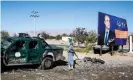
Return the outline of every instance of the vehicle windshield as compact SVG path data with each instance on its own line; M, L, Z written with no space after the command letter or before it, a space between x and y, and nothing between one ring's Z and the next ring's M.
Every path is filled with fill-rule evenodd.
M9 39L2 41L1 42L2 48L7 48L11 45L12 41L13 40L7 40Z
M51 46L46 43L48 42L46 42L43 40L42 39L43 48L50 49L51 49Z

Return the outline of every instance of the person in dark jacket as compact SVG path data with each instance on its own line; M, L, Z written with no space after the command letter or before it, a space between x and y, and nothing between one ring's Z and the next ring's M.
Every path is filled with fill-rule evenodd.
M111 32L110 25L110 19L108 15L105 15L104 20L105 27L104 30L99 33L98 44L99 45L108 45L109 42L113 43L112 42L114 43L115 34L112 30Z

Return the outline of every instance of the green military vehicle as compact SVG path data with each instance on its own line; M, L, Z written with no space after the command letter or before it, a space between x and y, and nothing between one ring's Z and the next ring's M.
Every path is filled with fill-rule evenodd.
M54 62L62 59L63 52L63 48L58 47L54 45L51 45L47 44L47 42L41 38L35 37L29 37L29 35L24 33L20 33L18 37L10 37L5 40L1 42L1 66L2 68L6 66L24 65L40 64L40 67L43 69L49 69L53 67Z

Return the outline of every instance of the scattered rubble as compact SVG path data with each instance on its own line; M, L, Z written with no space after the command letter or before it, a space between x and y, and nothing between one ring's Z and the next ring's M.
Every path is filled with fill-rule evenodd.
M100 59L93 58L89 57L84 57L83 60L84 62L88 62L89 61L93 63L99 63L104 64L106 62Z
M26 77L26 75L23 75L23 77Z
M86 57L82 60L76 60L75 70L69 70L67 64L60 65L56 66L52 69L46 70L42 70L35 68L30 67L22 68L15 69L4 72L3 72L1 76L2 80L25 80L22 78L25 78L27 80L133 80L133 60L118 60L116 59L112 60L104 59L94 58ZM101 62L103 63L100 63ZM12 74L13 73L15 74Z

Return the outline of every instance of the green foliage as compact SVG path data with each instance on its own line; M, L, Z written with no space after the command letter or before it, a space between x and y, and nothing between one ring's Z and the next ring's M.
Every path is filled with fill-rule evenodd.
M69 36L65 33L63 33L62 36Z
M55 39L55 37L51 35L49 35L49 39Z
M83 48L74 48L75 52L88 53L91 49L92 51L92 46L91 45L87 45L87 47Z
M60 35L58 35L55 37L57 41L58 40L59 40L63 37Z
M78 45L80 42L81 44L86 42L85 41L87 38L88 34L86 28L82 28L78 27L79 28L75 28L77 29L73 31L72 35L74 39L75 42L78 42Z
M96 31L90 30L92 31L88 31L84 28L76 28L76 30L74 30L72 34L69 34L73 37L74 41L74 42L78 42L78 46L81 42L81 44L85 43L86 47L88 47L88 44L96 42L97 36L97 35ZM88 49L90 49L89 47Z
M95 41L96 43L97 38L97 34L96 31L91 30L91 31L88 32L88 35L86 40L86 44L84 45L86 45L87 53L92 49L92 45Z
M7 31L2 30L1 33L1 39L3 40L9 37L9 35Z
M78 44L81 43L85 43L85 46L87 47L83 48L76 48L75 51L80 52L84 52L88 53L92 48L92 45L95 41L96 43L97 38L97 34L96 31L90 30L92 31L88 31L84 28L76 28L76 30L74 30L72 34L70 34L73 38L75 42L78 42Z
M44 30L42 33L41 31L41 35L44 39L48 39L49 37L49 33L46 33Z
M74 48L75 52L85 53L88 52L87 48L75 48L75 50Z
M59 34L55 36L50 35L50 34L45 32L44 30L42 33L41 31L41 36L45 39L54 39L59 40L63 37L61 36L69 36L65 33L61 34L62 35Z
M86 44L92 43L96 42L97 36L97 35L96 31L94 31L92 30L88 32L88 35L86 40Z
M86 47L87 51L85 52L88 53L91 49L92 51L92 44L87 44Z
M72 33L68 35L69 37L73 37L73 34Z

